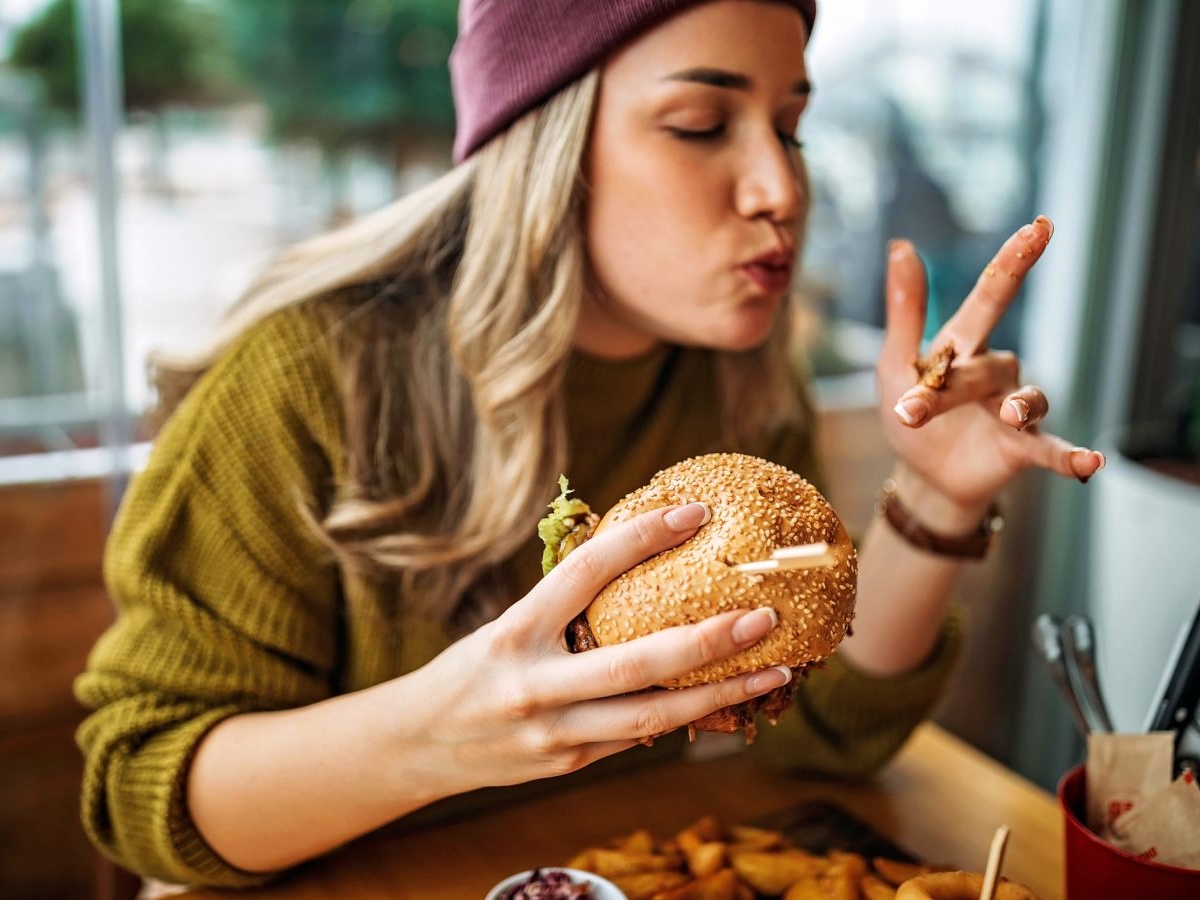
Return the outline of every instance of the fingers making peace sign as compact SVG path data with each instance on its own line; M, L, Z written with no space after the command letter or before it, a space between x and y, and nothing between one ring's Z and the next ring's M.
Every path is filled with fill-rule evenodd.
M887 439L901 461L932 488L962 507L981 506L1023 469L1039 467L1085 481L1104 465L1103 455L1044 432L1038 427L1050 407L1040 387L1021 384L1019 360L1013 353L988 350L988 337L1014 301L1027 274L1046 249L1054 229L1049 219L1041 216L1012 235L984 270L972 291L931 341L930 351L954 351L943 385L938 389L918 382L914 362L919 358L926 321L927 286L923 266L911 243L894 240L889 251L886 294L886 332L877 370L881 414Z

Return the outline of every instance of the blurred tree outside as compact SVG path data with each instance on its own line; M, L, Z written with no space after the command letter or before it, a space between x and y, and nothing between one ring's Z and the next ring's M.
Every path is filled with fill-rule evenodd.
M312 141L319 148L334 197L334 219L349 214L344 208L346 152L361 147L384 158L396 174L414 159L430 153L447 160L455 122L447 62L457 27L457 0L219 0L225 33L244 84L262 101L269 111L271 139L283 143Z
M166 173L167 135L162 113L171 106L210 106L227 102L236 96L236 76L221 37L218 19L206 4L192 0L122 0L118 3L121 30L124 106L134 118L144 117L156 137L150 167L151 184L165 196L171 193ZM54 0L15 34L9 60L13 67L30 71L42 81L46 102L56 111L74 117L80 108L79 43L76 21L76 0Z

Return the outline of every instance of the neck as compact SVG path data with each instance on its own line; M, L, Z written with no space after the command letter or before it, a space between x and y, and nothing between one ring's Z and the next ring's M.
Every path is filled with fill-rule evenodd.
M575 349L598 358L612 360L625 360L645 356L663 344L660 339L625 319L603 301L588 293L583 299L572 343Z

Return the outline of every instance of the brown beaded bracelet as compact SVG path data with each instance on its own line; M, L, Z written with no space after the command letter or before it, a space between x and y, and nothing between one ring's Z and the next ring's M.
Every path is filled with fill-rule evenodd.
M922 524L899 499L895 482L889 478L883 484L877 506L878 511L898 534L911 545L931 553L965 559L980 559L985 556L1005 523L998 505L994 500L978 527L968 534L959 536L948 536L932 531Z

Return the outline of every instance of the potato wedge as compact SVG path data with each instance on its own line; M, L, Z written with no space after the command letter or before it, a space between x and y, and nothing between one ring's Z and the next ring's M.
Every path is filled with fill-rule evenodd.
M778 852L750 851L731 854L732 865L739 877L760 893L771 895L782 895L792 884L801 878L820 875L826 867L821 858L796 849L790 849Z

